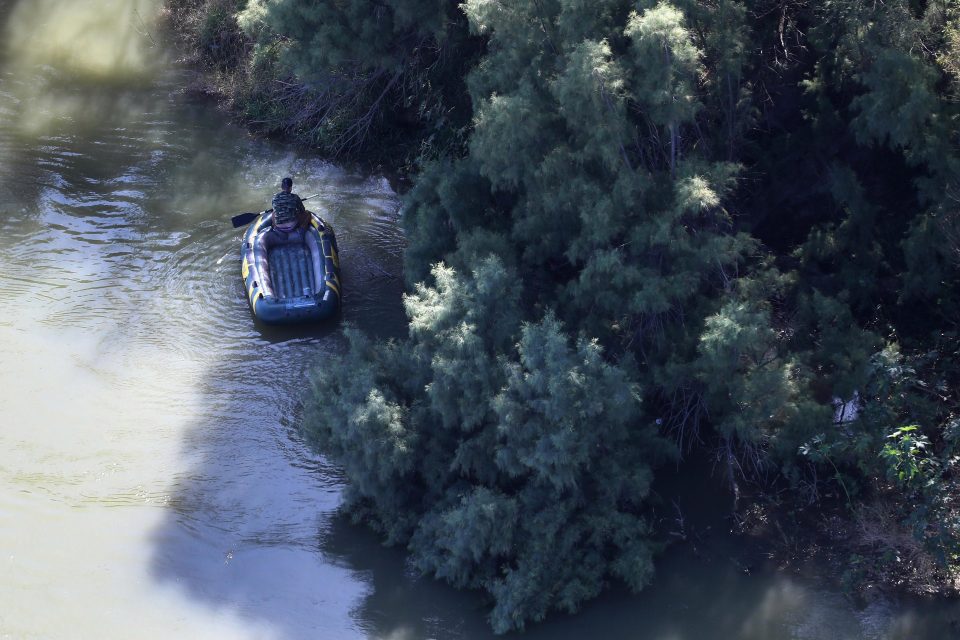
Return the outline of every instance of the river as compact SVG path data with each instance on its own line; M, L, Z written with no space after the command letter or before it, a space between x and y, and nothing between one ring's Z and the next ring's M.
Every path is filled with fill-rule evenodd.
M155 41L156 0L0 0L0 27L4 31L0 88L0 411L0 638L390 638L490 638L481 598L411 574L402 555L336 515L344 479L337 469L306 448L297 432L301 383L306 373L343 349L342 322L304 329L271 330L253 323L241 285L238 260L240 234L229 222L231 215L264 207L283 175L292 175L300 194L320 194L311 204L338 230L345 290L343 319L379 336L402 333L401 270L403 245L399 200L383 177L363 175L248 134L206 102L192 100L181 88L190 81ZM709 562L678 546L662 556L654 585L637 598L614 590L576 616L556 615L526 633L527 638L885 640L960 637L956 603L879 599L859 606L827 583L761 568L748 573L719 553Z

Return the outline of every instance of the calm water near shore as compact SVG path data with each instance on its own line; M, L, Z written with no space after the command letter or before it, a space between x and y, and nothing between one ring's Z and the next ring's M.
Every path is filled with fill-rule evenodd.
M364 175L250 136L207 103L193 102L182 90L190 75L167 60L155 37L155 0L0 0L0 27L5 33L0 75L0 345L0 638L312 638L457 639L490 638L481 597L410 575L400 551L382 547L374 536L336 516L344 479L337 469L306 448L298 435L300 380L342 349L342 323L303 329L272 330L253 323L242 288L237 261L241 231L229 227L232 214L265 208L281 175L292 175L301 195L320 193L310 206L332 223L338 234L346 293L343 318L378 336L404 332L400 279L403 247L399 200L382 177ZM829 584L756 566L747 571L723 551L729 540L720 534L701 551L677 546L659 561L655 584L638 598L613 591L574 617L559 615L528 631L525 638L879 640L960 638L960 605L938 600L853 602Z

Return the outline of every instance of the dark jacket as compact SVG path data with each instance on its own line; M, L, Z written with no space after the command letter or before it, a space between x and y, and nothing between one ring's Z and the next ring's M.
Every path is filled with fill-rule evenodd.
M297 194L281 191L274 196L272 200L273 216L273 222L274 226L282 230L290 230L297 226L298 222L303 219L305 212L305 208L300 198Z

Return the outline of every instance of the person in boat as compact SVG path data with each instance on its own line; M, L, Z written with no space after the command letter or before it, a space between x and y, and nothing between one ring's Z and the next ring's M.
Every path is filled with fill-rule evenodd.
M308 260L313 260L312 269L313 274L322 274L324 254L318 242L318 234L308 233L311 226L311 216L298 195L292 192L293 183L292 178L286 177L281 180L281 190L271 199L273 214L271 227L260 233L255 237L256 249L254 258L260 278L261 288L266 299L274 299L277 295L269 265L269 255L272 248L279 245L302 244L308 251ZM311 283L306 285L302 292L305 297L322 288L318 285L315 286Z
M293 182L291 177L284 177L281 181L281 191L274 195L271 204L273 212L273 220L272 224L274 229L287 233L297 229L306 229L309 225L309 216L299 195L292 192Z

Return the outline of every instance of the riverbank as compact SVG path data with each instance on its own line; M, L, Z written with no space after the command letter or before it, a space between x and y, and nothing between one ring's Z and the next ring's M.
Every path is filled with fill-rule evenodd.
M659 476L653 490L662 496L663 503L657 508L659 528L666 533L666 543L707 562L729 563L746 576L767 570L820 581L844 593L863 606L874 601L916 597L955 600L960 596L960 580L935 559L904 524L895 501L874 496L851 510L838 487L829 488L813 502L799 500L790 486L766 487L741 482L734 492L723 478L718 477L713 460L702 452L693 452L682 469L668 469ZM956 617L960 626L960 611Z
M245 4L229 0L165 0L159 22L161 35L180 53L177 63L195 72L184 92L199 100L209 100L234 121L260 136L283 142L299 150L322 155L344 166L352 166L363 172L385 176L399 194L410 189L419 162L435 154L436 136L424 132L430 125L430 114L424 114L425 104L397 108L398 96L388 94L389 86L374 98L366 94L378 87L359 86L360 80L329 77L319 82L306 82L281 63L280 54L289 45L283 37L275 36L265 44L243 30L237 10ZM444 126L466 126L469 121L469 106L465 103L460 110L462 114L451 121L449 108ZM357 71L358 78L369 72Z
M953 599L960 597L960 581L932 556L901 521L895 504L878 499L859 505L851 512L839 495L827 495L816 505L789 504L770 495L758 495L748 506L732 515L733 530L742 537L745 545L756 545L779 569L804 574L827 571L825 577L842 590L866 602L881 598L908 596L930 596Z

